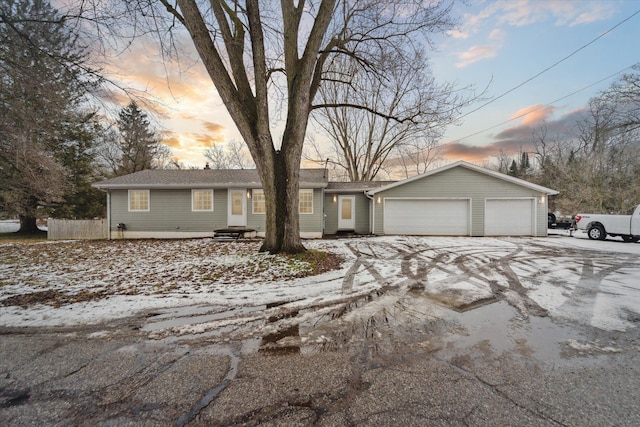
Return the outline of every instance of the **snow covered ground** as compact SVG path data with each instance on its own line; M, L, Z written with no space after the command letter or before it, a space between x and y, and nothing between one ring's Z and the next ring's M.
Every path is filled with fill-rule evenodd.
M27 243L0 243L0 326L16 327L96 324L126 317L153 313L156 324L149 329L158 334L198 333L261 320L263 330L267 319L277 317L291 323L291 312L299 323L339 307L351 306L349 315L366 317L417 295L433 316L446 309L465 309L477 303L494 299L504 300L517 309L522 317L543 315L577 322L606 330L623 330L636 327L640 318L640 244L624 243L620 240L592 241L580 234L573 237L555 234L547 238L383 237L306 241L306 247L339 254L344 259L340 268L317 276L299 277L307 266L295 260L258 253L259 241L244 241L221 243L206 239L181 240L79 241ZM0 230L11 231L11 223L0 222ZM189 318L181 322L171 320L180 316Z
M0 233L8 233L15 232L19 231L20 227L20 224L18 220L0 220ZM46 227L40 227L42 226L38 227L42 230L46 230Z

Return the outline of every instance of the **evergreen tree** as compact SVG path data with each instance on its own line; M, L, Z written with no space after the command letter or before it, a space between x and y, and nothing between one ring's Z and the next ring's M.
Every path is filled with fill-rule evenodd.
M59 218L80 219L86 219L104 216L106 207L104 193L97 189L92 187L92 183L103 178L103 174L96 161L95 141L104 130L94 119L94 114L86 116L84 121L69 126L65 135L64 148L59 151L58 159L67 172L67 189L62 203L58 204L49 212L51 216Z
M146 113L140 109L135 102L131 102L129 105L121 110L117 123L120 133L120 139L119 143L121 155L120 161L116 175L124 175L155 167L154 161L158 156L163 148L160 143L160 139L152 129Z
M69 179L70 174L79 176L80 171L70 171L64 160L68 150L91 151L70 136L70 130L87 123L87 115L81 113L87 95L95 86L96 80L86 65L87 56L75 28L69 25L66 19L45 0L5 0L0 3L0 199L9 213L19 215L22 232L37 232L36 219L43 209L63 202L73 189ZM91 144L87 139L82 144Z
M531 168L530 163L529 156L527 152L523 152L522 154L521 152L520 164L519 169L524 172L525 172Z

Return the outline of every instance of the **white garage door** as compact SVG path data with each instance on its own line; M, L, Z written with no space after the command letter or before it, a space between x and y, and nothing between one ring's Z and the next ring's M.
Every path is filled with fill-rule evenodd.
M384 210L384 234L411 235L469 235L469 214L469 200L465 199L385 199Z
M535 199L487 199L485 203L485 236L505 235L516 236L530 236L535 234L534 222L535 214Z

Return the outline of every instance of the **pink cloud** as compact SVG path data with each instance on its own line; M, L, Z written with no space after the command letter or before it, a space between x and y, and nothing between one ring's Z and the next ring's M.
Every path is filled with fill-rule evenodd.
M452 161L463 160L474 163L483 161L489 157L497 153L499 150L492 144L480 146L473 145L469 145L459 142L451 142L442 145L442 156L447 160Z
M513 119L522 118L521 125L531 125L542 121L547 119L552 116L552 115L557 108L553 106L545 106L538 104L525 107L515 112L510 118Z
M572 111L555 120L552 119L552 114L556 107L543 107L534 105L520 110L513 116L517 116L535 110L530 114L535 116L535 120L527 118L527 123L523 122L517 125L503 130L496 134L482 137L476 137L472 144L458 140L445 143L441 145L443 158L450 161L463 160L477 163L481 163L499 155L503 153L510 156L516 155L522 152L534 152L536 137L542 129L546 129L549 135L569 135L570 131L581 118L583 113L582 109Z

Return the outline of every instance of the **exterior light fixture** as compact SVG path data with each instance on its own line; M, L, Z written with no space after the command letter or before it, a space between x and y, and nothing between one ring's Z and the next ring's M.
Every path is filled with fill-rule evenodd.
M382 200L380 196L378 196L377 201L378 204L380 204Z
M249 189L247 189L247 199L251 199L251 190Z
M335 193L333 196L333 202L336 203L337 201L337 196Z

